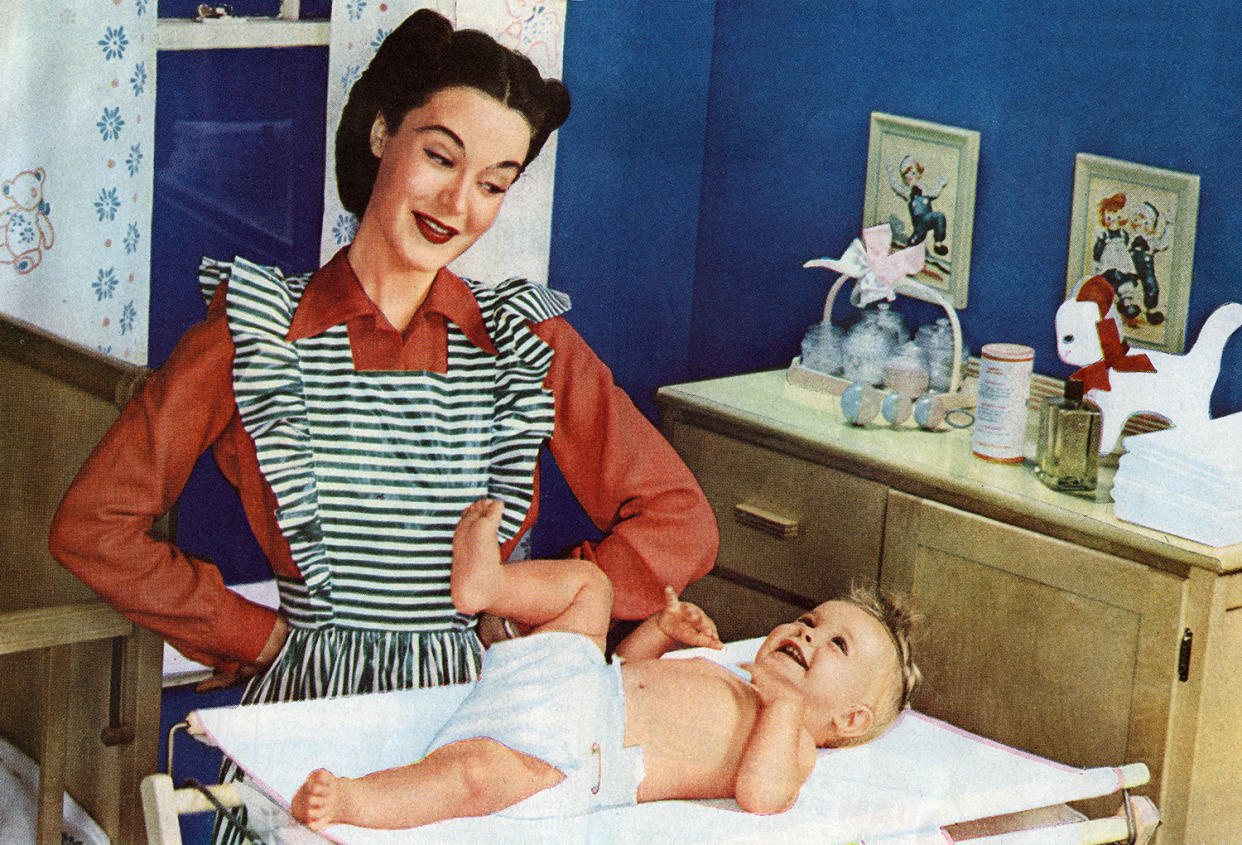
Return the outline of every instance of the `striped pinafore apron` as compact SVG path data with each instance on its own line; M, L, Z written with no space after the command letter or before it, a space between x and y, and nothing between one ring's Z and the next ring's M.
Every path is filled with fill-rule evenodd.
M227 314L234 345L234 392L243 425L254 439L260 468L278 500L277 519L303 580L277 579L282 613L291 625L287 643L270 670L253 680L242 695L244 704L384 691L474 680L482 654L472 618L456 612L450 597L451 540L461 509L484 495L505 503L500 540L515 537L530 507L536 456L553 429L553 399L543 386L553 351L526 326L567 311L568 298L543 287L513 279L492 290L470 283L498 355L479 350L449 321L447 373L354 371L346 325L337 325L314 337L288 342L285 336L309 276L284 277L279 270L238 259L229 263L203 260L199 281L207 298L227 279Z

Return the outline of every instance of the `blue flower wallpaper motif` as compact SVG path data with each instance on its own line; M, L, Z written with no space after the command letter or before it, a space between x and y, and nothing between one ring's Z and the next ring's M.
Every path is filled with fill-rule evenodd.
M0 28L7 42L32 46L6 55L5 85L0 87L0 118L5 126L5 143L0 146L0 311L110 355L142 365L147 359L155 78L156 17L152 0L116 0L86 4L73 0L5 0L0 5Z
M100 222L113 220L121 206L116 194L116 187L101 189L97 198L94 204Z
M123 27L107 27L104 36L98 43L102 49L105 59L119 59L123 58L125 50L128 44Z

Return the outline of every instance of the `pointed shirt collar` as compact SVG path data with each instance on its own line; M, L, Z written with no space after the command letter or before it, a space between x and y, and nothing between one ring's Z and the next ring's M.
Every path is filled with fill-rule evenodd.
M387 325L385 318L363 289L347 258L349 248L345 246L330 261L313 274L298 305L286 337L290 342L320 334L332 326L349 322L359 317L370 316L377 327ZM454 323L477 348L493 354L497 351L487 331L475 297L464 281L446 268L441 268L412 323L421 315L438 315Z

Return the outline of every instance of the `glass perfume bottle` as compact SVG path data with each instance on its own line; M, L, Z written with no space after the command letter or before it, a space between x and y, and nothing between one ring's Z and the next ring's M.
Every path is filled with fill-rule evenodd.
M1095 406L1083 399L1084 386L1081 381L1071 379L1066 382L1063 397L1050 397L1043 400L1040 416L1035 474L1046 485L1054 490L1083 495L1092 495L1096 486L1098 470L1101 414Z

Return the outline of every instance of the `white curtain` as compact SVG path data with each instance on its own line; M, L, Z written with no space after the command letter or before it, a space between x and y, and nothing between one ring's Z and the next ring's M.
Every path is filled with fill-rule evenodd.
M86 3L75 0L4 0L0 5L0 59L4 68L0 100L0 311L123 360L145 365L147 349L153 158L156 0L114 0Z
M342 208L336 189L334 169L334 141L339 118L351 85L365 68L383 38L417 8L433 8L461 28L479 29L528 56L545 76L561 77L565 0L335 0L332 12L326 126L325 212L321 239L321 259L325 261L352 239L358 221ZM533 164L507 195L502 210L491 230L452 266L456 273L491 284L516 275L544 284L547 278L551 231L551 215L556 139L555 133Z

